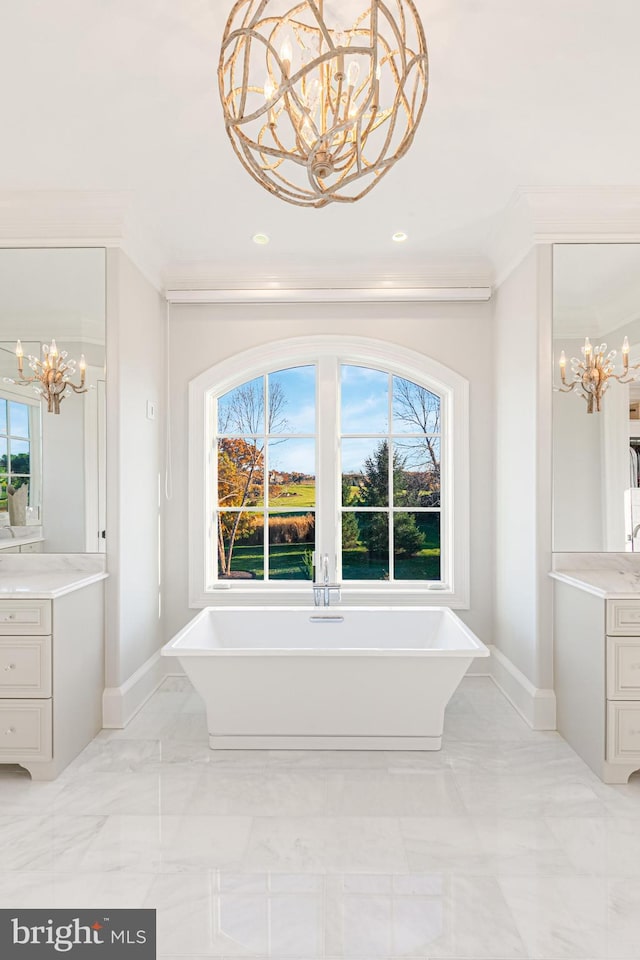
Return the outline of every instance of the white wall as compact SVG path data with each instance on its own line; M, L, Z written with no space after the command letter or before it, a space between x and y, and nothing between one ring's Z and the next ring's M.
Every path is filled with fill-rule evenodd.
M107 469L107 559L110 578L107 582L107 688L119 687L158 650L162 640L160 602L159 547L159 482L162 471L162 419L148 420L145 412L148 399L158 403L162 398L164 378L163 325L165 307L160 295L120 250L108 250L107 255L107 442L108 446Z
M493 361L492 304L340 304L268 306L219 306L189 305L172 307L170 329L173 498L166 506L165 595L167 637L171 636L195 614L188 606L187 562L188 491L188 382L217 362L251 347L274 343L274 362L278 362L277 341L291 337L318 334L344 334L377 338L419 351L459 372L470 381L471 489L471 608L460 615L485 642L492 642L493 602Z
M496 382L496 593L495 616L496 646L535 688L552 688L552 659L551 582L547 575L551 567L551 374L551 247L541 246L533 249L500 287L495 295L495 328L497 363Z

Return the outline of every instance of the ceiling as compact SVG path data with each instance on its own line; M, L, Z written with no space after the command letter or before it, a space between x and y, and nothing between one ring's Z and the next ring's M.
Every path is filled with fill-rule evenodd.
M126 191L132 214L154 246L166 276L182 271L223 278L298 276L302 277L417 276L441 262L458 263L469 273L491 270L500 218L515 191L522 186L638 186L640 59L636 50L640 26L639 0L419 0L415 0L426 30L432 78L428 105L411 150L370 194L357 204L320 210L295 208L268 195L240 166L225 135L217 89L216 69L221 36L233 0L24 0L3 3L0 48L1 129L0 184L4 191ZM259 248L251 241L257 231L270 235L270 245ZM390 241L395 231L405 231L410 238L401 246Z

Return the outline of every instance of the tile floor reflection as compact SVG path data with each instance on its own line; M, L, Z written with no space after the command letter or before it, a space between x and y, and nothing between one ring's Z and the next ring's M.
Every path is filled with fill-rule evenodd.
M55 783L37 784L17 768L0 768L0 907L154 907L158 910L159 958L253 958L257 960L488 960L640 960L640 776L626 786L603 786L557 734L532 732L487 678L466 678L447 711L445 748L439 753L327 752L210 752L202 704L185 679L169 678L125 731L104 731Z

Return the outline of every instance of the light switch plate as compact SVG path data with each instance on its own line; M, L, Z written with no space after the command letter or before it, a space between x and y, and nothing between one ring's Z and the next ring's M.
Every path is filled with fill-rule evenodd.
M150 401L147 401L146 414L148 420L152 421L156 420L157 414L157 402L148 400Z

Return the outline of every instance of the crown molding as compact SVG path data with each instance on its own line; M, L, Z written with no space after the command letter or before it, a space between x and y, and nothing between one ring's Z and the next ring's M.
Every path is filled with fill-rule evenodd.
M517 190L503 211L494 221L490 239L490 251L496 274L496 286L500 286L536 244L573 243L578 242L589 243L640 242L640 186L590 187L572 187L560 186L536 187L528 186Z

